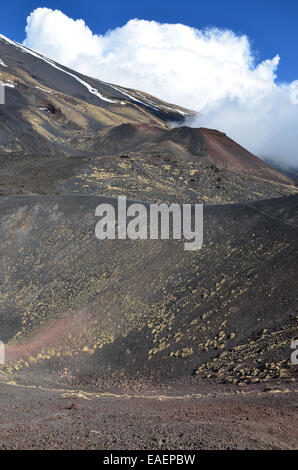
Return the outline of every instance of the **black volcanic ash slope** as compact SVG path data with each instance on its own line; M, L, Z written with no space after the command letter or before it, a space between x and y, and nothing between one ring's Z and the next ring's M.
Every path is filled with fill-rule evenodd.
M291 381L294 372L290 362L290 344L297 332L297 284L288 280L297 278L298 197L285 198L246 205L215 206L205 207L203 249L193 252L184 251L182 241L164 241L97 240L94 235L94 210L98 203L113 201L94 197L15 197L1 198L1 215L0 224L2 277L0 298L1 336L8 345L7 354L8 362L0 368L3 379L44 381L48 375L55 383L64 370L69 370L73 383L89 384L134 379L166 381L181 377L200 381L204 378L231 383L253 383L275 379Z

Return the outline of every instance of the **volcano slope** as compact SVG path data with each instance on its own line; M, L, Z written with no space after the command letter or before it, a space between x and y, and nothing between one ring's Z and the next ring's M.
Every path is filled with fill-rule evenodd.
M11 196L1 198L1 335L6 344L6 363L1 366L2 439L3 447L43 448L47 447L138 448L204 448L294 448L297 444L297 435L290 429L284 434L285 424L290 425L296 416L295 405L296 367L290 363L290 345L297 332L297 258L298 200L296 196L248 204L204 206L204 246L198 251L184 251L182 240L97 240L94 234L96 205L101 202L115 203L114 199L86 196ZM224 402L227 409L220 414L223 424L215 425L213 420ZM244 420L251 420L248 427L239 421L235 430L235 413ZM166 421L163 427L152 417L152 413ZM112 413L113 417L104 432L102 426ZM134 424L122 435L122 429L132 420ZM166 402L163 412L158 404L161 398ZM17 418L22 424L17 430L13 424ZM180 410L173 425L178 403ZM209 425L200 426L208 419ZM32 430L28 437L27 426ZM7 402L11 407L7 414Z
M81 75L0 36L1 79L6 85L6 104L0 106L0 231L1 289L0 298L1 340L5 342L6 361L0 368L1 447L9 448L296 448L297 444L295 396L297 369L290 361L292 341L297 338L297 249L298 203L297 188L291 179L275 170L217 130L188 128L182 119L193 116L191 111L161 101L142 92L112 85ZM184 251L183 240L97 240L95 236L95 207L103 201L115 205L118 194L149 204L153 202L204 203L204 242L201 251Z

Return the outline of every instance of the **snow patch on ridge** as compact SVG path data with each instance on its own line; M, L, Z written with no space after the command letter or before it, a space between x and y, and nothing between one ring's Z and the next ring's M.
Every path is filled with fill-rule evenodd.
M16 84L15 84L12 82L11 81L5 82L0 81L0 85L7 87L14 88L15 88Z
M38 86L35 86L35 88L36 88L46 93L52 94L51 93L51 91L46 90Z
M112 99L107 97L103 95L95 88L94 88L88 83L73 73L65 70L57 65L55 62L36 52L0 34L1 39L18 48L23 52L30 54L35 57L42 60L53 67L78 81L81 84L92 94L96 96L100 99L109 103L113 104L117 104L126 105L124 101L117 99ZM138 95L142 99L138 99L134 96L121 88L114 85L108 83L102 82L100 83L104 83L111 88L126 96L131 100L135 102L155 110L155 111L159 111L168 109L172 112L176 112L184 116L188 114L187 112L184 112L176 108L163 105L162 107L145 96L138 92L133 92ZM51 93L51 92L40 87L36 86L36 87L46 93ZM0 65L6 66L1 60L0 58ZM100 82L99 80L96 81Z
M35 57L44 61L53 67L60 71L61 71L77 80L80 83L87 88L90 93L93 94L102 100L111 103L118 103L118 100L113 100L108 98L104 96L97 90L91 86L91 85L80 78L76 76L76 75L61 68L54 62L52 60L48 59L41 55L23 46L18 43L7 38L1 34L0 33L0 38L20 49L24 52L30 54Z

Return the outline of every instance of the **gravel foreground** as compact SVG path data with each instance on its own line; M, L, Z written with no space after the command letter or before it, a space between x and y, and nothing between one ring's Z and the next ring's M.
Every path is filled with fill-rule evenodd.
M51 389L20 386L13 384L1 384L0 393L1 449L72 449L133 450L226 449L262 449L266 450L281 449L296 449L298 444L297 427L297 391L294 386L279 388L267 386L244 387L240 390L232 387L226 389L218 385L206 387L200 393L181 389L181 394L175 394L170 391L158 390L130 394L85 392L63 389Z

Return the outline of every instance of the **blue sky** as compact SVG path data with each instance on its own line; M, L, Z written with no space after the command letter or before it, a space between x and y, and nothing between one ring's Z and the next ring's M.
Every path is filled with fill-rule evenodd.
M138 18L158 21L164 23L181 23L201 29L206 26L213 26L232 29L236 33L245 33L252 42L256 58L260 61L280 55L281 59L278 70L278 81L292 81L298 79L298 62L297 58L298 30L297 24L298 18L298 0L241 0L184 0L180 1L172 0L138 0L78 1L74 0L56 1L49 1L11 0L1 5L0 24L0 32L12 39L22 42L26 36L24 30L27 16L37 7L46 7L63 11L67 15L75 19L82 18L94 33L103 34L108 30L123 25L131 18Z

